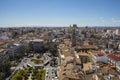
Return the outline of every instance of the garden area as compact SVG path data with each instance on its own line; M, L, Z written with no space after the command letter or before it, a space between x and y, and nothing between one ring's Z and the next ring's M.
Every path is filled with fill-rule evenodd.
M45 76L46 70L39 70L36 68L37 69L33 69L32 78L34 80L45 80Z
M36 56L31 59L31 63L36 64L43 64L44 63L43 60L47 59L43 56L38 55Z
M11 80L27 80L30 74L30 70L29 69L27 70L20 70L15 74Z
M46 70L41 70L37 68L33 69L34 68L30 68L25 70L22 69L17 72L13 77L11 80L45 80L45 76Z

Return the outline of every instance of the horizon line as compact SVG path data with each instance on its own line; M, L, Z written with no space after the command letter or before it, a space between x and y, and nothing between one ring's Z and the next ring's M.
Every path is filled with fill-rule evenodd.
M37 26L33 25L35 26L0 26L0 28L22 28L23 27L32 28L36 27L34 28L38 28L49 27L47 28L52 27L70 27L70 25L68 26ZM97 27L95 28L100 27L106 27L110 28L119 27L120 29L120 26L78 26L76 26L80 28L81 27L81 28L84 27Z

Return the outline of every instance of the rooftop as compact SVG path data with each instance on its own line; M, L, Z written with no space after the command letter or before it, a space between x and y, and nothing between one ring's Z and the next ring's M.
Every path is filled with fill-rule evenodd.
M111 55L110 53L107 57L112 59L116 61L120 61L120 54L119 54L112 53Z
M45 40L41 39L32 39L34 40L29 40L32 41L37 42L41 42Z
M92 70L92 63L90 61L89 63L83 64L83 70L86 71Z
M0 53L4 51L4 49L0 49Z
M65 56L65 61L67 62L73 60L75 58L71 56L67 56L66 58Z
M62 66L61 69L60 76L60 80L66 80L66 78L70 79L68 78L72 79L77 80L81 79L82 80L81 77L83 77L83 75L77 72L75 72L75 69L78 69L74 67L74 64L70 63L65 66ZM80 71L79 70L79 72L80 72Z
M84 45L82 46L76 46L76 49L82 49L80 50L85 49L98 49L98 47L93 45Z
M96 53L98 54L93 54L97 57L101 57L106 55L105 54L101 52Z

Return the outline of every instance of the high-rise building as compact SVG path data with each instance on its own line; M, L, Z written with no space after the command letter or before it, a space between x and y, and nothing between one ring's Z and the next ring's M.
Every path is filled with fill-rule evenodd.
M116 35L120 34L119 33L119 29L116 29L115 32Z
M76 46L76 31L77 25L75 24L73 24L72 29L72 38L71 36L72 43L72 47Z

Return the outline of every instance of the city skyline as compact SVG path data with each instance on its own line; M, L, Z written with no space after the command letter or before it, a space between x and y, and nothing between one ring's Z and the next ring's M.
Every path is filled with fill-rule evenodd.
M120 26L120 10L119 12L120 4L119 6L120 2L119 0L0 0L0 27L8 27L27 26L64 26L68 26L71 24L76 24L79 26Z

